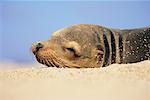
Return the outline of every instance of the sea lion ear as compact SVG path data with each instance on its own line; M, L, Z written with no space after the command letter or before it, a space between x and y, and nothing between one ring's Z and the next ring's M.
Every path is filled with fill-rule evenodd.
M76 56L80 57L81 55L81 47L78 43L74 41L71 41L67 43L64 45L64 48L73 52L74 52L75 56Z
M102 52L100 53L104 53L104 46L103 48L102 44L98 43L96 46L97 50L100 51Z
M101 64L102 65L104 53L104 47L99 43L100 44L96 44L96 47L93 51L94 54L97 60L97 64Z

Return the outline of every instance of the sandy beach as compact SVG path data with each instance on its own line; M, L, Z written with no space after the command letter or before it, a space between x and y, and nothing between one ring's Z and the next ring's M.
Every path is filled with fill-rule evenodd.
M131 64L114 64L107 67L101 68L89 68L85 69L67 68L44 68L44 66L39 64L31 64L33 65L25 64L17 64L13 63L7 64L6 63L0 64L0 100L150 100L150 61L144 61L139 63Z

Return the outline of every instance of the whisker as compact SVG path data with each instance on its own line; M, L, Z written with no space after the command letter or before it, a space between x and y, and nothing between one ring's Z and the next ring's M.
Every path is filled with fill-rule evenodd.
M55 60L53 60L53 64L54 63L56 67L59 67L59 63Z
M47 66L50 67L51 67L51 65L48 60L45 60Z
M37 55L36 58L39 63L40 62L41 62L39 58L38 57Z
M42 59L39 59L39 62L43 64L43 63Z
M48 60L49 63L51 67L54 67L50 61Z
M50 62L52 66L52 67L56 67L52 59L51 62Z
M57 56L55 52L50 50L51 51L47 51L44 55L39 54L41 55L37 54L36 57L37 61L42 64L46 65L48 67L58 67L56 68L63 67L69 67L71 64L68 65L68 62L63 61L63 59L61 59L61 58Z

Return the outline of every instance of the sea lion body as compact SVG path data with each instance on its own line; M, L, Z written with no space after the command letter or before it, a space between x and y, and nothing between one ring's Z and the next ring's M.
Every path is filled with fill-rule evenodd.
M38 43L34 43L32 46L32 50L36 57L38 61L39 62L48 66L65 67L87 68L92 67L104 67L114 63L133 63L141 61L150 59L150 27L143 28L137 29L128 29L124 30L107 28L102 26L97 25L81 24L77 24L79 25L75 25L65 28L64 28L53 33L52 37L47 41L40 42ZM42 47L38 45L42 43ZM36 47L40 47L40 49L38 48Z
M123 63L132 63L141 61L150 59L150 28L143 28L139 29L135 29L126 31L128 30L126 30L122 31L125 33L123 33L123 37L125 38L123 42L124 44L124 48ZM127 33L125 32L127 31Z

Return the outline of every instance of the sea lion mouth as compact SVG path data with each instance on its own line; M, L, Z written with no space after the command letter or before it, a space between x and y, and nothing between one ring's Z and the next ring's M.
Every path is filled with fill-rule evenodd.
M37 61L42 64L47 66L48 67L60 67L57 65L56 64L53 60L47 59L41 59L37 57L39 56L36 56Z
M62 59L58 56L56 55L58 54L54 53L56 52L50 49L48 49L44 50L42 52L42 50L36 53L35 56L38 62L45 65L49 67L55 67L59 68L66 67L72 67L79 68L79 66L67 61L67 60Z
M42 51L42 54L41 51L35 53L35 56L38 62L45 65L49 67L59 67L59 64L53 51L51 50L47 51Z

